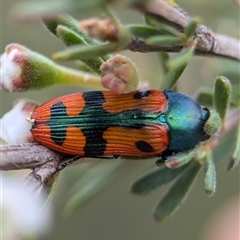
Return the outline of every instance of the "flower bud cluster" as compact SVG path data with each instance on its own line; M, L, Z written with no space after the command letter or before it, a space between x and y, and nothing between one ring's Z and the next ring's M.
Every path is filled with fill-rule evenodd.
M101 70L102 75L101 82L103 86L118 94L125 93L133 91L138 88L139 80L138 74L136 68L132 62L131 61L131 60L124 56L120 55L116 55L111 58L103 64L102 65L100 70Z

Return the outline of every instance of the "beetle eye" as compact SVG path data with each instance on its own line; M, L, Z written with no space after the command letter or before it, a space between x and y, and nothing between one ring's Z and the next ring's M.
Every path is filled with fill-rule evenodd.
M204 141L208 140L211 136L207 134L205 134L202 139L202 141Z
M209 117L210 115L210 112L208 108L203 106L201 106L202 112L206 117L206 122ZM206 133L205 134L204 136L203 136L201 141L205 141L209 139L209 138L212 136Z
M205 106L201 106L201 108L203 115L205 115L207 119L209 117L210 113L209 109L206 107Z
M207 112L209 113L209 109L206 107L202 106L202 109Z

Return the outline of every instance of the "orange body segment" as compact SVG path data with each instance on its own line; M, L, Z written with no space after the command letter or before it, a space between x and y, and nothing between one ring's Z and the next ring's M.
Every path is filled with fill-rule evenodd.
M145 149L144 156L155 156L161 153L167 149L169 140L168 134L166 128L162 126L147 126L140 129L123 129L119 127L111 127L106 130L103 135L103 139L108 139L108 143L105 150L104 155L119 155L126 156L130 153L134 156L139 156L140 158L143 154L143 150ZM141 150L141 144L144 147Z

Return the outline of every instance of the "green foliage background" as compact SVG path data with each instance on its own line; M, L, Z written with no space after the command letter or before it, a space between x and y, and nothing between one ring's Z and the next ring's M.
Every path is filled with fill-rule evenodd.
M51 232L40 239L45 240L61 239L107 240L111 239L118 240L146 240L164 239L169 240L188 240L201 239L202 232L206 229L209 220L216 210L220 208L230 199L239 196L239 168L230 173L226 171L227 161L217 164L217 177L218 183L217 192L213 197L209 198L204 191L203 184L203 173L199 174L191 191L181 208L173 216L163 223L157 224L151 216L150 212L157 199L164 193L165 189L143 197L129 194L129 185L138 175L153 167L154 161L128 161L112 183L84 205L79 211L70 216L63 216L62 210L68 198L66 193L78 177L77 169L71 166L61 173L56 192L51 205L55 210L54 216L55 220ZM33 24L19 25L10 21L7 14L18 0L2 1L1 34L1 53L9 42L17 42L48 56L64 47L62 43L48 33L41 24ZM182 7L192 16L198 16L203 19L203 23L210 27L216 32L239 38L239 8L231 1L218 0L210 1L192 1L182 0L177 3ZM238 63L216 58L194 57L190 62L179 83L179 91L192 96L200 86L211 86L212 88L215 77L232 68L239 69ZM16 93L8 94L1 91L1 116L10 109L13 101L18 98L31 98L43 102L51 98L76 91L76 87L53 86L43 90L24 93ZM156 56L152 53L146 54L128 52L125 54L133 59L140 71L141 78L150 82L151 87L158 88L161 75ZM135 23L143 21L142 17L136 12L124 9L118 9L117 13L123 23ZM219 156L229 160L224 154L226 148L230 148L232 143L230 138L223 143ZM87 14L75 17L82 19L96 15L95 11ZM239 80L239 74L230 80Z

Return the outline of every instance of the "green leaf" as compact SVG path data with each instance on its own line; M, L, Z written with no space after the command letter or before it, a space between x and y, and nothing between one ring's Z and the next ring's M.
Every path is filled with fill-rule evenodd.
M215 164L219 163L221 161L227 161L231 158L235 148L235 144L236 140L237 129L235 128L233 128L229 133L225 134L225 135L214 149L213 152L213 156ZM230 143L235 143L233 144L228 144Z
M197 92L195 95L195 98L198 103L204 106L213 106L213 93L211 88L207 87L201 87Z
M187 164L179 168L174 169L170 169L165 166L155 168L146 173L141 176L138 177L131 185L131 192L135 193L136 194L145 194L157 189L158 188L168 183L174 179L186 169L188 165Z
M180 38L175 36L167 35L160 35L156 36L150 37L146 39L146 43L150 45L165 45L163 46L168 45L166 46L172 45L183 44L183 40Z
M159 61L160 59L160 63L162 70L163 74L166 74L168 70L167 64L170 59L170 57L168 53L166 52L161 52L157 53L157 54Z
M81 38L72 30L66 27L59 25L57 28L57 34L59 38L63 40L67 47L68 46L79 44L82 45L80 44L86 45L86 42ZM87 66L95 72L99 74L101 74L100 69L101 65L105 62L99 57L97 58L95 58L87 60L82 60Z
M191 19L191 20L185 28L184 31L186 38L188 39L193 36L196 31L198 25L200 21L201 20L194 18L196 19Z
M230 81L226 78L222 76L218 76L220 77L217 77L215 82L213 100L214 106L217 112L218 112L221 119L222 125L224 126L225 119L226 113L229 107L230 103L232 89Z
M182 38L184 35L178 31L174 28L170 26L159 21L151 16L150 16L146 14L145 13L144 18L145 22L149 25L161 31L162 32L168 33L169 34L173 36Z
M50 177L47 180L43 185L39 196L40 196L41 199L44 199L44 204L42 208L42 212L46 208L50 201L53 195L56 188L56 185L58 178L60 172L59 171L55 173Z
M144 19L145 23L156 29L159 29L159 24L158 26L159 21L156 19L150 16L151 15L144 14Z
M238 165L240 161L240 122L238 125L237 136L237 138L235 142L234 140L235 144L235 147L234 152L232 156L231 160L228 166L228 170L232 170L233 169L237 166L238 166Z
M186 50L185 50L179 54L174 58L169 60L169 61L166 66L166 69L168 69L168 71L164 76L161 83L160 88L160 90L170 89L173 88L179 78L187 66L188 63L193 54L193 49L188 49Z
M88 34L83 30L80 27L79 21L66 14L61 14L57 15L54 15L52 18L48 19L42 19L43 23L47 29L57 37L61 37L61 35L58 35L59 33L58 27L60 26L64 27L68 29L70 35L76 34L79 37L74 41L70 41L66 39L67 40L63 42L68 46L77 44L92 45L96 45L98 44L95 40L88 36ZM102 57L98 57L99 61L103 62L109 59L111 57L107 55ZM66 36L64 39L62 35L62 40L63 40L68 37Z
M212 196L216 191L216 172L215 165L213 160L212 153L210 152L206 154L204 167L205 173L205 178L204 180L205 184L205 188L204 186L206 193L210 196Z
M126 27L133 35L143 39L145 39L151 36L158 35L159 35L160 31L152 27L144 25L127 25Z
M50 19L46 18L47 19L43 18L42 21L43 25L53 34L56 36L57 36L57 28L59 25L64 26L76 32L76 34L79 30L79 23L77 20L66 14L59 14L51 17ZM81 34L80 37L82 37Z
M162 221L167 217L174 212L174 211L179 205L183 200L187 193L195 178L201 167L201 165L197 162L195 161L190 164L187 168L176 180L173 185L154 208L153 211L153 215L156 221Z
M76 45L80 45L82 44L87 45L86 40L85 42L84 38L80 37L76 32L69 28L64 26L65 25L58 25L56 29L56 36L57 36L64 42L66 46Z
M159 89L161 90L170 89L174 88L176 83L182 74L186 67L187 66L184 66L178 69L173 70L169 70L164 76L160 85Z
M42 19L43 23L48 30L53 34L56 36L57 36L57 29L60 25L65 27L75 32L86 44L93 45L97 45L97 43L95 40L88 36L88 34L83 30L80 27L79 21L70 16L66 14L57 14L59 15L55 15L49 19Z
M58 61L80 60L87 60L93 58L99 57L118 50L118 44L114 42L109 42L111 43L105 43L97 45L89 46L91 45L85 46L81 46L83 45L78 46L74 46L70 47L67 49L54 54L53 54L52 58Z
M210 114L208 119L207 120L204 125L204 132L210 136L211 136L217 133L221 130L222 125L221 124L221 120L218 113L217 114L216 110L210 110Z
M120 21L116 15L109 6L109 5L108 5L105 4L101 6L101 8L106 18L110 19L115 25L118 29L121 27Z
M182 50L180 54L179 54L175 57L169 60L168 64L168 68L171 70L178 69L186 66L193 55L194 51L195 50L191 48L187 48L183 50Z
M117 41L104 43L98 45L94 45L90 46L91 45L85 46L73 46L63 51L56 53L51 56L56 60L62 61L73 60L86 60L106 55L106 54L122 50L126 48L130 43L132 41L132 37L129 31L125 28L120 28L118 33L118 37Z
M109 183L112 177L116 176L116 171L119 170L119 167L122 166L123 161L119 161L113 162L106 161L102 162L99 162L88 169L87 173L80 177L77 183L73 186L72 190L73 194L69 199L65 207L64 212L67 214L71 214L82 206L83 202L84 203L101 189Z
M195 147L185 151L180 152L171 156L170 155L166 161L165 159L165 163L167 167L172 169L175 168L181 167L183 165L187 163L195 156L197 151L198 151L199 147L199 145L196 145Z
M194 97L198 103L204 106L213 106L213 93L212 88L206 87L201 87L197 92ZM239 107L240 105L240 97L239 86L234 86L233 84L232 89L232 90L230 106L235 107Z

